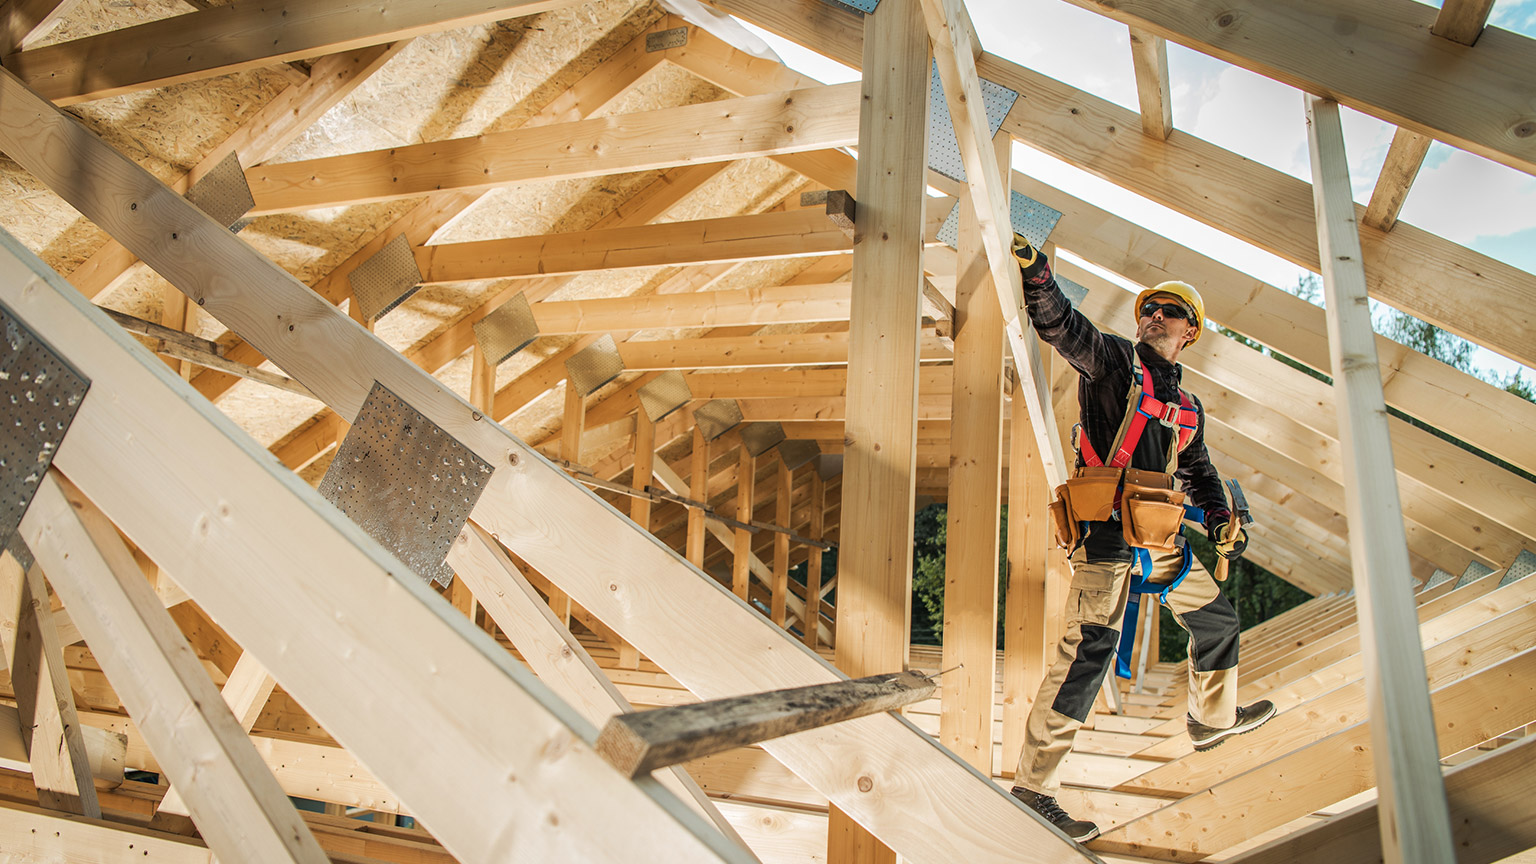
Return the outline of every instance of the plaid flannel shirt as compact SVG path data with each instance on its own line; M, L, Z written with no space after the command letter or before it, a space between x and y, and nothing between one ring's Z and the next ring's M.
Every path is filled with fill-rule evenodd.
M1182 367L1163 358L1150 347L1099 331L1062 293L1043 255L1040 263L1024 271L1023 289L1027 311L1038 332L1080 375L1078 384L1079 420L1095 453L1106 459L1127 411L1132 369L1131 351L1137 351L1145 368L1151 373L1155 399L1166 402L1178 402ZM1203 438L1205 415L1197 397L1189 395L1200 415L1198 427L1186 448L1179 453L1175 475L1193 504L1206 511L1208 525L1212 516L1231 518L1219 476L1211 462ZM1148 422L1131 458L1130 468L1162 472L1165 468L1170 438L1177 431L1157 422Z

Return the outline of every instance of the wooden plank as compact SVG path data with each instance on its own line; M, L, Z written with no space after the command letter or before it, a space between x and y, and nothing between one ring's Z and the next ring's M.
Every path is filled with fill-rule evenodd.
M195 839L121 824L69 815L16 803L0 803L0 847L24 860L124 862L132 860L149 860L166 864L215 864L214 852Z
M1041 346L1025 313L1020 270L1010 251L1013 234L1009 213L1009 193L997 160L986 146L989 140L979 75L965 38L964 7L958 0L923 0L923 9L933 41L935 60L942 80L965 169L971 197L1004 320L1004 327L1021 384L1015 391L1015 398L1022 394L1028 408L1046 476L1053 486L1065 481L1068 470L1056 426L1049 381L1041 373Z
M737 500L736 517L739 522L749 524L753 518L755 490L756 460L745 446L739 446L739 467L737 477ZM731 575L732 591L744 600L748 598L750 578L750 566L752 533L744 528L739 527L734 530Z
M22 531L88 640L114 649L97 655L119 694L160 757L167 774L185 790L197 827L223 861L242 862L276 861L324 862L324 855L224 705L117 534L115 526L72 484L50 471L22 522Z
M1395 133L1361 222L1382 231L1391 231L1397 222L1397 217L1433 139L1400 127Z
M2 64L45 97L60 106L285 62L354 50L410 37L547 11L565 5L561 0L508 0L489 4L464 0L441 3L404 3L383 16L376 7L356 0L266 3L259 0L241 0L223 6L132 26L6 56Z
M856 86L851 84L820 87L557 124L249 169L246 176L256 203L251 215L389 200L450 191L471 191L533 180L572 179L851 145L857 142Z
M943 622L943 668L948 670L942 690L939 741L985 774L991 774L992 760L1001 499L1004 324L973 204L963 197L959 220L959 266L955 290L952 416L955 420L947 456L949 471ZM993 142L998 165L1008 166L1011 137L1000 134Z
M476 507L475 519L570 593L576 601L703 697L836 680L826 663L631 524L498 426L473 419L477 411L217 225L1 74L5 116L27 130L0 121L5 152L67 193L72 203L191 294L213 314L321 396L339 415L355 414L373 380L379 380L499 469ZM879 715L854 720L830 737L818 730L769 743L769 750L908 857L940 860L1005 858L1014 854L1019 838L1045 831L1018 804L897 718ZM420 701L412 710L453 712L422 727L421 736L476 718L497 718L470 737L482 745L508 736L507 717L540 717L517 705L488 705L493 686L448 688L474 696L479 705L453 711L455 695ZM476 808L449 803L473 792L464 771L456 771L452 789L436 789L417 811L436 833L484 836L494 829ZM358 702L346 688L371 685L386 673L350 676L347 686L300 695L255 644L274 650L272 634L231 632L306 706ZM416 790L432 772L418 751L393 748L368 761L387 784ZM291 579L313 563L313 549L298 541L291 513L283 513L284 526L270 531L296 541L267 555L310 554L274 562ZM420 609L415 584L402 591L357 590L349 602ZM423 633L410 648L416 657L436 625L400 622L372 605L363 618L393 632ZM249 470L242 460L189 474L183 468L155 466L190 489L223 471ZM429 649L462 675L486 668L445 641ZM501 757L464 759L506 778L506 766L522 764L514 752ZM352 734L368 736L343 717L315 717L342 740ZM172 570L189 552L141 544ZM304 638L335 631L336 623L322 609ZM509 821L540 811L509 803L494 810ZM67 184L88 162L94 181L89 190ZM343 562L333 568L359 581L384 571L355 569ZM603 533L602 544L574 544L572 531ZM675 842L657 843L674 857L691 843L682 831ZM597 814L593 785L584 782L583 813ZM140 198L138 211L107 206L105 199ZM238 558L219 573L239 573L260 557ZM262 611L242 593L236 618ZM1051 849L1046 857L1083 860L1077 849ZM162 241L168 214L175 214L177 241ZM155 423L168 423L191 405L171 411L160 407ZM626 832L594 831L583 842L599 843ZM561 758L584 765L585 750L575 745ZM678 607L692 610L686 628L675 620ZM296 612L291 602L270 615L291 618ZM220 582L206 576L202 594L215 593ZM592 815L561 816L567 829ZM938 824L972 826L966 831L933 830ZM384 646L378 656L388 657L405 646ZM384 766L405 770L393 782ZM243 478L231 478L228 488L245 488ZM418 669L394 669L397 681ZM721 662L723 649L742 662Z
M823 550L818 546L812 546L808 551L805 596L807 600L800 614L804 642L809 650L816 651L820 640L821 620L820 590L824 565ZM826 481L820 474L820 465L813 463L809 536L813 540L823 540L825 533L826 499Z
M48 32L57 21L75 5L76 0L8 0L0 10L0 54L8 54L25 47Z
M1372 732L1380 800L1392 817L1382 822L1382 847L1386 861L1425 862L1448 860L1453 853L1444 789L1434 749L1434 732L1411 590L1402 576L1410 570L1393 463L1393 451L1382 394L1337 102L1307 97L1307 114L1321 257L1325 261L1324 282L1341 442L1347 478L1345 492L1367 685L1371 698Z
M851 286L849 282L769 286L759 288L562 301L545 301L531 305L541 335L601 333L620 330L705 326L714 327L784 323L818 323L828 321L847 321Z
M790 539L787 533L775 532L773 538L773 576L770 618L778 626L785 628L787 616L787 599L789 591ZM776 480L774 490L776 524L788 527L791 523L792 473L781 456L777 460Z
M708 496L707 488L709 471L709 442L704 436L702 430L695 426L693 432L689 494L694 501L706 500ZM701 509L691 506L688 510L686 553L687 560L696 567L702 567L703 562L705 535L705 514Z
M1173 128L1166 42L1162 37L1132 25L1129 30L1132 59L1140 110L1142 131L1149 136L1162 140L1168 137Z
M1447 0L1442 5L1429 31L1435 35L1469 46L1475 45L1482 32L1494 4L1494 0Z
M746 695L610 717L594 745L601 756L627 777L637 777L661 768L781 737L881 712L894 711L931 696L936 683L919 672L903 671L823 684Z
M277 683L250 653L242 654L221 691L221 696L230 709L241 729L249 734ZM173 787L168 791L157 809L157 813L161 812L187 816L191 815L177 788Z

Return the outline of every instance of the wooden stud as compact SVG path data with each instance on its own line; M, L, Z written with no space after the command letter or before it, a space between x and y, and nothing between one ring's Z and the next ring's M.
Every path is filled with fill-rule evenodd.
M251 653L247 652L242 654L221 691L221 696L230 709L242 730L250 732L271 695L276 683ZM174 785L161 801L156 813L167 813L190 816L190 811L182 800L178 790Z
M1173 130L1166 39L1131 25L1129 34L1141 119L1141 127L1144 133L1159 140L1166 139Z
M1442 5L1429 32L1435 35L1469 46L1475 45L1482 32L1494 4L1494 0L1447 0Z
M773 576L770 615L771 620L780 627L786 626L787 597L789 592L790 538L787 533L775 532L773 536ZM774 490L775 506L775 522L779 525L788 527L791 522L792 473L781 456L777 460L776 482Z
M696 425L693 431L693 446L691 458L689 494L694 501L706 500L708 496L709 454L710 444ZM698 508L689 508L687 527L686 556L688 561L696 567L702 568L705 536L705 514Z
M820 602L824 551L818 546L813 546L808 549L806 589L806 600L800 616L804 642L810 650L814 651L818 648L821 626ZM819 541L825 537L826 482L814 465L811 480L812 485L809 535L811 539Z
M1052 495L1036 452L1027 409L1022 400L1014 399L1011 407L1010 454L1008 495L1009 513L1007 545L1008 563L1008 583L1005 610L1004 659L1002 713L1002 772L1011 777L1024 741L1024 724L1053 655L1049 619L1052 599L1048 593L1049 553L1054 542L1049 532L1047 506Z
M1386 414L1379 376L1337 102L1309 96L1306 103L1321 258L1325 261L1324 282L1340 434L1348 481L1345 488L1351 550L1371 706L1372 730L1379 793L1384 811L1392 815L1382 821L1382 847L1386 861L1425 862L1449 860L1453 855L1445 794L1435 750L1435 738L1411 590L1405 579L1409 566Z
M1398 214L1418 173L1432 141L1430 137L1400 128L1396 130L1367 207L1361 220L1365 225L1384 231L1391 231L1396 223Z
M737 476L737 498L736 519L742 523L750 523L753 518L755 491L756 460L745 446L739 446L739 466ZM750 577L750 564L752 531L737 527L734 532L732 566L732 591L745 600L748 596Z

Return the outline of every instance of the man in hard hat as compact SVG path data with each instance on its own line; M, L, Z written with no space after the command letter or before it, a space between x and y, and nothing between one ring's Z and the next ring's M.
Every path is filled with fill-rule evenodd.
M1073 479L1059 490L1051 512L1058 541L1070 554L1073 578L1067 601L1067 629L1032 707L1012 793L1074 840L1084 843L1100 833L1094 822L1073 819L1057 804L1058 767L1090 712L1120 641L1129 594L1133 589L1158 595L1189 635L1188 733L1197 750L1204 750L1265 723L1276 711L1269 701L1236 706L1239 623L1234 609L1205 570L1191 570L1192 557L1180 533L1186 499L1203 512L1206 531L1223 557L1236 558L1246 546L1246 534L1234 527L1218 475L1203 442L1204 418L1199 401L1180 388L1179 354L1202 334L1205 310L1199 292L1184 282L1166 282L1138 294L1136 342L1101 332L1070 304L1057 285L1045 256L1016 234L1013 251L1022 271L1027 312L1038 332L1079 374L1080 431L1074 441L1078 455Z

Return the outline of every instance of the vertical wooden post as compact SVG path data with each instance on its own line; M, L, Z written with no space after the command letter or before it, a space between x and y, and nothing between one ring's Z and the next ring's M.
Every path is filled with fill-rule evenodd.
M693 500L703 502L708 499L709 443L696 425L693 432L693 443L690 467L689 497ZM702 568L705 537L705 515L699 508L690 506L687 517L686 558L696 566Z
M471 351L472 361L469 402L486 417L493 417L493 408L496 388L495 387L496 366L489 362L477 343ZM455 579L450 585L448 596L449 602L473 622L483 618L477 601L463 580Z
M636 412L636 428L632 483L633 487L642 492L653 483L655 459L655 426L643 409ZM636 497L631 500L631 518L642 528L649 531L652 502L649 498Z
M1012 777L1024 740L1025 723L1052 655L1053 634L1050 622L1052 600L1049 590L1051 540L1047 512L1051 493L1038 452L1027 406L1021 396L1016 394L1011 406L1007 590L1005 608L1002 753L1001 775Z
M901 670L908 657L914 499L918 338L921 310L923 207L925 195L927 102L930 67L929 40L918 0L883 0L876 12L865 17L851 320L836 647L836 666L851 677ZM837 807L829 810L829 864L894 862L894 853L857 825Z
M571 463L580 464L580 449L585 423L585 407L583 398L573 381L567 378L564 399L564 406L561 436L561 458Z
M806 613L802 622L804 643L812 650L816 650L819 643L823 550L817 546L811 546L808 552L805 609ZM811 506L809 538L817 541L824 540L825 522L825 497L826 483L818 467L813 465L812 471Z
M992 770L999 528L1000 518L1004 325L976 215L967 192L960 208L955 312L954 352L943 634L943 668L955 670L946 674L941 699L940 742L989 777ZM1011 136L1004 132L995 139L999 167L1006 177Z
M732 573L732 589L740 598L748 599L750 588L751 541L754 534L742 528L735 528L734 535ZM756 460L745 446L741 446L739 452L737 511L736 520L749 524L752 520L755 483Z
M789 535L775 531L773 539L774 543L773 582L771 604L771 618L775 624L781 627L785 626L787 615L788 576L789 564ZM791 520L792 474L781 456L778 460L775 493L775 523L782 527L789 528ZM808 605L807 610L814 608Z
M1373 758L1376 766L1383 859L1388 862L1433 862L1454 860L1448 805L1439 763L1435 729L1410 578L1410 565L1363 270L1359 237L1337 102L1306 95L1309 146L1341 449L1346 473L1346 509L1370 715Z

